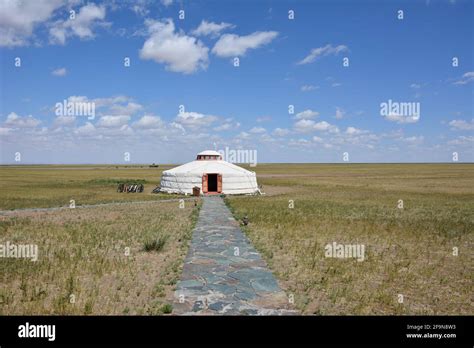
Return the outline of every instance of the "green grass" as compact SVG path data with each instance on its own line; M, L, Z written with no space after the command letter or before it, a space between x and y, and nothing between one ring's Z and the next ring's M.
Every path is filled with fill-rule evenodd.
M163 236L159 236L159 237L145 242L143 248L144 251L149 252L153 251L158 252L162 250L165 245L168 238L168 234Z
M173 308L171 304L164 304L161 308L161 312L164 314L168 314L172 313Z

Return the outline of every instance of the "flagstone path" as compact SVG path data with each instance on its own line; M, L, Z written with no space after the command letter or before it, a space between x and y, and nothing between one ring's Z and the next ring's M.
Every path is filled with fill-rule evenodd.
M290 309L288 298L278 285L276 280L259 254L250 243L239 227L239 223L235 220L221 197L217 196L207 196L203 198L203 203L184 266L183 271L175 293L174 314L187 315L285 315L296 314L296 311Z

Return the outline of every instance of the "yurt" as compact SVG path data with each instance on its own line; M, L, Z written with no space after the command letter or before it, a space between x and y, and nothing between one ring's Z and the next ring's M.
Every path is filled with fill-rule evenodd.
M208 150L199 153L194 161L182 165L162 172L160 192L187 194L193 194L193 187L199 187L202 194L253 194L260 192L257 185L256 176L255 172L252 172L230 163L222 160L222 156L219 152Z

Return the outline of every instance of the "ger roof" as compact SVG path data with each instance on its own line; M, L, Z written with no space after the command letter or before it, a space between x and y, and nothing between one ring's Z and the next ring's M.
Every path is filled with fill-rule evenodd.
M203 151L197 154L200 155L214 155L221 156L221 153L220 153L216 151L210 150L207 150Z
M179 166L163 172L163 174L173 175L174 174L189 174L194 173L200 175L204 173L236 174L239 175L255 175L254 173L231 163L221 160L197 160Z

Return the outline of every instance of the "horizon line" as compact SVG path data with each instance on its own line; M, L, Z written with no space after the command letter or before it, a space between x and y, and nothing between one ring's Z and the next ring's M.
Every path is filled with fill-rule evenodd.
M128 164L122 163L0 163L0 167L5 166L94 166L92 165L99 166L165 166L180 165L191 162L190 160L189 162L177 163L132 163ZM474 162L463 161L451 162L354 162L349 162L264 162L257 164L252 167L258 167L258 165L279 164L332 164L330 165L339 164L407 164L474 164ZM251 165L251 163L236 163L228 162L237 165Z

